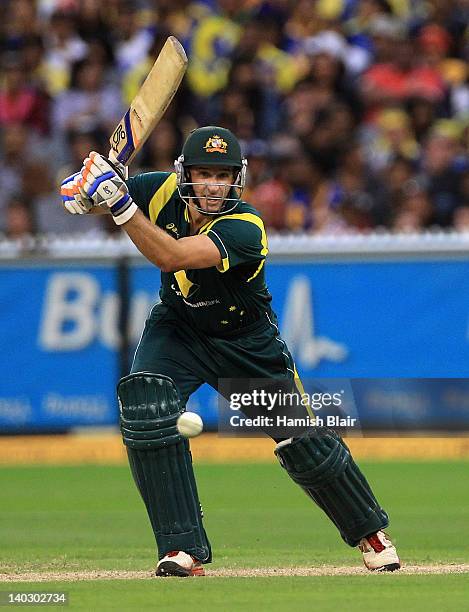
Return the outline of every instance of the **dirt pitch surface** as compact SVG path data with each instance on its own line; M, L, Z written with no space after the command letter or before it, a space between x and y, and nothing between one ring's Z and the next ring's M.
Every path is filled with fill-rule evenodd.
M287 577L344 576L373 575L363 567L331 566L324 565L317 567L281 567L217 569L207 570L206 578L244 578L267 577ZM65 582L111 580L147 580L155 577L152 571L119 571L91 570L89 571L65 572L37 572L0 574L0 582ZM469 564L441 564L437 565L406 565L398 572L392 575L432 575L469 573Z
M33 465L37 464L60 465L107 464L127 465L126 455L120 434L115 433L103 434L98 432L85 435L76 434L49 436L19 436L3 437L0 446L0 465ZM413 459L456 459L469 458L469 437L428 438L421 437L381 438L345 438L355 458L362 459ZM196 461L222 463L263 461L272 463L276 462L273 452L273 442L266 438L235 438L221 437L214 433L205 433L191 441L191 450Z

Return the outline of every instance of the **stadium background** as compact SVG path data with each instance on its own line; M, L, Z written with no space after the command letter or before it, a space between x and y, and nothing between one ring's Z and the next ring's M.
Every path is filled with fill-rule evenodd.
M187 77L169 111L133 169L171 169L184 137L193 126L220 123L237 133L250 160L249 185L245 196L259 207L270 230L319 234L365 232L381 226L393 232L422 230L436 226L461 230L468 227L469 174L467 158L469 115L467 4L463 1L349 0L238 2L231 0L196 2L184 0L95 1L20 0L2 3L0 119L3 146L0 176L0 229L13 239L27 233L88 232L99 236L116 230L108 220L67 218L57 204L57 183L80 165L84 156L92 149L105 150L107 137L127 107L169 32L180 38L191 58Z
M462 547L467 509L462 480L467 479L469 391L465 383L469 336L469 311L467 303L469 227L469 91L467 65L469 50L468 7L464 1L359 0L185 1L16 0L2 3L0 111L1 158L0 173L0 434L0 474L5 490L3 571L77 568L76 556L91 567L148 567L153 556L151 542L127 563L126 549L98 561L88 537L105 532L91 512L90 482L95 480L109 500L108 515L126 532L119 509L122 483L129 480L116 424L115 385L122 368L122 303L129 305L128 346L123 360L130 357L147 311L157 297L158 275L104 217L78 218L66 215L59 202L57 184L78 167L90 149L106 152L106 140L146 74L168 33L181 39L190 59L188 74L171 107L131 170L170 169L186 134L198 124L222 124L238 134L250 163L246 198L261 210L269 230L271 258L267 273L283 334L288 339L302 375L395 379L440 379L442 386L436 394L418 380L396 388L379 388L381 400L416 429L420 422L425 430L431 417L448 427L434 436L351 439L351 446L388 498L400 490L394 512L401 541L414 537L408 560L468 562L468 550ZM267 440L226 440L209 433L193 441L194 456L201 465L202 485L218 499L227 473L234 477L233 491L248 494L243 468L225 468L224 462L245 461L269 483L273 449ZM308 557L300 540L292 563L342 562L341 552L318 534L318 557ZM238 502L234 497L222 508L209 506L207 516L220 543L225 519ZM215 396L202 389L191 406L202 413L209 427L215 425ZM87 471L83 463L119 463L121 471ZM86 514L86 530L75 521L69 503ZM437 525L442 536L434 549L429 543ZM242 564L231 547L223 558ZM254 547L248 565L256 565L260 547ZM265 511L269 513L278 500L267 497ZM370 596L357 584L361 604ZM80 499L70 483L81 482ZM142 507L129 508L142 521ZM52 482L61 482L61 494L52 488ZM68 431L65 435L30 435ZM246 542L258 541L246 532Z
M57 184L78 166L89 149L106 150L106 138L132 98L168 34L178 35L190 57L188 74L167 114L131 170L170 169L190 128L205 123L223 124L238 134L250 162L246 197L261 210L269 230L271 255L268 277L283 333L304 377L435 378L465 377L468 352L469 320L465 299L467 282L467 233L469 226L469 111L467 6L464 2L342 1L195 2L45 1L6 2L1 34L0 126L2 139L0 175L1 301L2 372L24 372L21 382L7 375L0 394L0 427L5 431L64 430L77 425L113 425L116 421L114 386L134 350L146 313L157 298L159 278L105 217L76 218L63 212L57 197ZM467 388L461 385L458 390L442 388L437 398L430 393L417 411L411 400L415 388L401 388L406 398L395 411L406 411L409 422L425 424L439 411L447 415L453 430L468 421ZM216 426L216 395L204 388L191 403L211 429ZM385 403L392 404L400 390L381 389ZM88 364L101 364L90 372Z

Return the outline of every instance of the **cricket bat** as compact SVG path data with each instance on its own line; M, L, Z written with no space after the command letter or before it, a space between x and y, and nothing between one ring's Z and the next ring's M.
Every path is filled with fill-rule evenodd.
M154 64L137 94L131 103L129 108L110 137L110 147L109 158L126 166L130 164L164 114L175 94L185 73L188 61L185 51L181 44L174 36L169 36Z

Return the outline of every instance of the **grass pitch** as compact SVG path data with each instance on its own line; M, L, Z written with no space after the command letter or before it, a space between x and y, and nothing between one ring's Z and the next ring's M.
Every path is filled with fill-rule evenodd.
M366 609L395 610L397 604L406 610L469 610L469 461L434 462L393 462L361 463L379 499L391 516L390 533L409 572L389 575L360 574L361 554L343 544L333 526L276 464L200 465L195 466L206 517L205 523L214 549L214 563L206 568L218 577L179 580L150 578L156 557L149 521L126 466L40 467L0 468L0 582L0 590L67 590L71 609L187 609L188 605L210 610L221 607L228 610L271 609L361 610ZM357 575L295 576L295 568L319 568L326 564L328 573L351 571ZM136 580L73 580L105 571L117 578L135 573ZM409 571L415 566L440 566L441 571L455 570L447 574L417 575ZM256 573L257 568L266 568L265 577ZM464 566L459 574L457 564Z

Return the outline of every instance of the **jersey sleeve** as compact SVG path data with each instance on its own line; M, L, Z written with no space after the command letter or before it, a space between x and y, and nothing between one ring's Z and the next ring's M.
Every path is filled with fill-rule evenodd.
M239 265L264 261L268 252L266 233L262 219L253 213L242 213L217 219L211 223L204 232L212 240L219 250L223 261L217 268L221 273Z
M136 175L127 180L127 184L131 197L146 217L150 219L152 223L157 224L159 214L174 194L177 188L176 179L176 174L167 172L153 172Z

